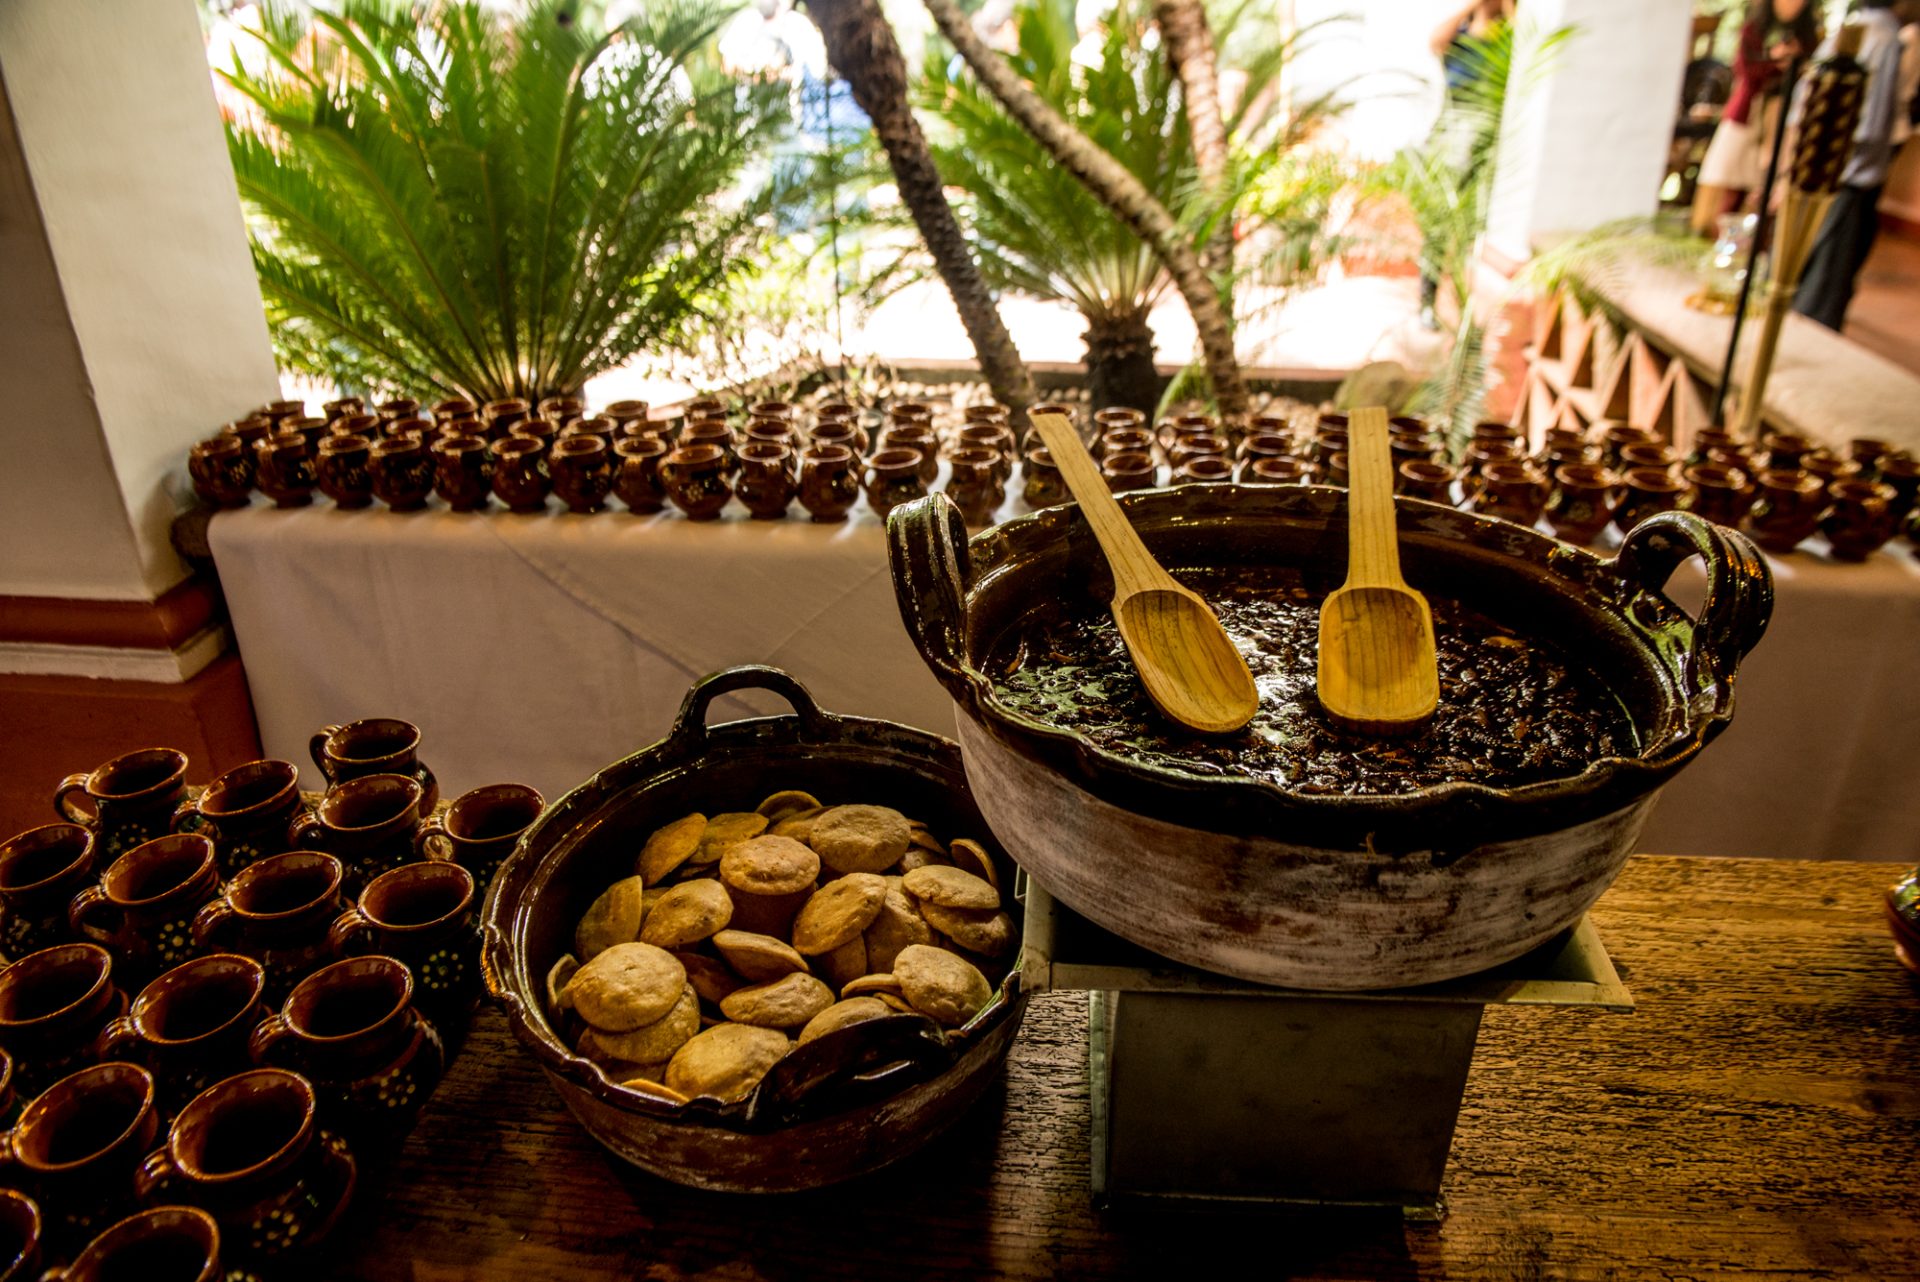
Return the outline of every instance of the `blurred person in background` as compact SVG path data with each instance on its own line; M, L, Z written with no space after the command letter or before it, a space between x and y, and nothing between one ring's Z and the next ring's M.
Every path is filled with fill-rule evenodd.
M1819 41L1819 14L1816 0L1751 0L1733 61L1731 94L1701 163L1693 219L1695 233L1710 235L1719 216L1737 211L1764 182L1773 133L1779 126L1778 116L1785 72L1795 57L1805 57Z

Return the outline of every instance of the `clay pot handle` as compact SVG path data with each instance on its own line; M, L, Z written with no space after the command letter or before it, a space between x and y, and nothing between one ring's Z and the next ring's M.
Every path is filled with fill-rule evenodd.
M71 799L74 793L85 793L89 777L88 773L75 773L62 780L56 789L53 800L55 812L62 820L91 829L97 825L97 815L91 814L75 805Z
M423 821L416 830L414 844L416 853L421 859L440 862L450 862L454 860L454 843L445 826L445 818L443 813Z
M213 948L216 938L224 936L229 932L236 917L235 910L227 898L223 895L208 902L197 912L191 924L191 932L197 947L204 949Z
M971 707L973 692L965 668L965 594L972 581L965 521L957 507L942 493L895 507L886 524L897 599L909 634L936 677L959 702Z
M173 1189L181 1179L181 1173L167 1146L163 1144L145 1157L133 1175L134 1195L142 1205L151 1206L173 1201Z
M314 811L304 811L295 817L288 825L288 841L290 849L309 850L322 850L325 828Z
M121 1015L107 1023L96 1038L90 1051L91 1058L97 1062L121 1060L134 1061L129 1051L142 1040L130 1015Z
M284 1015L276 1013L269 1016L254 1028L248 1039L248 1056L256 1065L267 1066L275 1064L282 1057L281 1046L295 1036Z
M169 821L169 831L173 833L194 833L203 832L210 826L205 816L201 813L196 800L185 800L175 809Z
M97 884L81 890L70 903L68 913L69 924L75 933L93 941L111 947L111 933L94 922L101 914L118 911Z
M329 953L336 958L350 957L370 950L374 941L376 927L357 905L346 909L333 923L329 929L326 942Z
M1648 518L1631 529L1614 560L1616 572L1629 584L1659 594L1679 563L1698 554L1705 561L1708 577L1706 596L1695 624L1686 675L1693 688L1716 695L1716 705L1723 708L1731 697L1731 682L1740 660L1757 644L1768 626L1774 603L1773 576L1764 558L1746 536L1687 512L1669 511Z
M326 757L325 748L327 741L342 727L338 725L325 725L311 735L309 748L311 758L324 777L333 782L333 774L329 767Z
M781 696L793 709L806 739L823 740L832 737L833 718L822 711L804 685L784 670L766 665L739 665L713 674L694 684L684 698L667 740L688 756L704 751L707 731L706 718L710 704L721 695L749 689L765 689Z

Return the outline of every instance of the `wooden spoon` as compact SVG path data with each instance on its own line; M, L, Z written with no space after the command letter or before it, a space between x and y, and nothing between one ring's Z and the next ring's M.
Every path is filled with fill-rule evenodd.
M1201 732L1223 734L1240 730L1251 720L1260 705L1257 688L1242 656L1203 599L1179 583L1157 563L1127 519L1065 415L1044 412L1032 415L1032 422L1105 553L1115 581L1110 610L1150 699L1170 718Z
M1416 730L1434 714L1438 703L1438 673L1431 613L1425 597L1407 586L1400 574L1387 414L1383 408L1366 408L1350 413L1348 429L1349 479L1349 573L1344 585L1324 601L1320 617L1317 694L1328 716L1345 730L1391 736Z

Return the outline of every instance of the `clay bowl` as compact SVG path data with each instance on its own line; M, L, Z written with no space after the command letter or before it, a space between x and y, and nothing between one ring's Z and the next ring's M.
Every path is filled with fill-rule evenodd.
M601 890L632 871L634 854L652 830L695 809L708 814L747 808L777 788L803 788L826 800L880 800L927 822L938 835L972 834L994 852L1003 887L1012 887L1014 867L993 840L967 785L956 743L894 723L824 713L798 681L779 669L746 665L711 675L691 688L667 738L600 771L547 810L502 866L484 905L483 969L489 991L572 1113L601 1144L645 1171L692 1187L741 1192L781 1192L823 1186L875 1170L908 1155L952 1124L997 1076L1025 1012L1015 967L992 1002L948 1046L929 1035L933 1025L915 1014L872 1020L792 1051L744 1101L723 1106L702 1098L677 1106L616 1087L595 1064L571 1052L547 1017L544 976L571 946L573 926ZM706 725L708 707L722 694L755 689L775 692L794 708L790 714Z
M896 591L908 632L955 702L965 771L987 820L1023 868L1059 900L1111 932L1172 960L1255 982L1333 991L1400 988L1472 974L1517 957L1575 923L1623 866L1661 787L1729 723L1737 664L1761 637L1772 611L1772 576L1746 538L1687 513L1663 513L1637 526L1611 560L1506 522L1405 498L1397 502L1403 569L1411 585L1433 597L1455 597L1522 632L1558 643L1609 686L1638 733L1639 754L1599 760L1574 777L1502 789L1462 779L1392 797L1301 794L1263 780L1155 767L1103 750L1085 737L1002 708L982 659L1032 603L1069 590L1107 596L1112 578L1076 505L1041 510L968 538L957 513L939 495L898 508L887 525ZM1211 485L1129 493L1118 501L1163 566L1277 565L1302 570L1311 586L1330 591L1346 575L1346 492L1328 487ZM1708 598L1696 622L1660 592L1677 564L1698 553L1708 565Z

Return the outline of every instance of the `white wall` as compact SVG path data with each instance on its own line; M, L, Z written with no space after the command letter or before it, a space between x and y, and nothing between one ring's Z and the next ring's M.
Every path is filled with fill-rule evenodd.
M15 128L0 162L6 214L0 248L0 287L29 316L7 319L0 361L10 398L36 404L35 418L0 430L0 443L27 437L29 458L65 467L0 468L0 593L152 599L185 575L168 542L168 525L180 506L186 448L225 421L278 394L276 374L193 5L185 0L5 0L0 5L0 75ZM58 270L58 297L31 261L37 252ZM101 490L118 489L119 518L101 512ZM84 371L72 368L75 345Z

